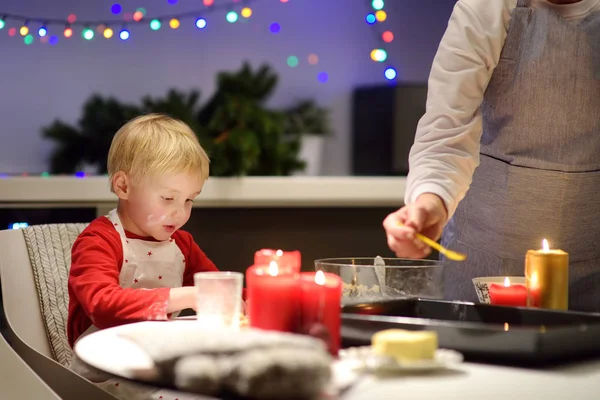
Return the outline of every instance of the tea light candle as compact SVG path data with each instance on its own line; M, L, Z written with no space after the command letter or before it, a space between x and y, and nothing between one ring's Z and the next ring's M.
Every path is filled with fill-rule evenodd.
M495 284L490 284L489 291L490 303L493 305L497 305L519 307L523 307L527 305L527 288L523 285L517 284L511 285L510 278L505 277L503 285Z
M292 251L288 251L268 249L262 249L255 252L254 259L254 265L268 265L272 261L276 261L280 269L281 268L291 268L294 273L299 273L301 269L301 252L296 250Z
M342 289L342 279L337 275L320 271L315 272L300 273L301 289L301 324L302 328L301 332L321 339L325 342L331 354L337 356L340 346L341 305Z
M276 261L272 261L267 265L254 265L248 268L246 273L247 287L249 325L254 328L290 332L294 332L298 330L300 319L299 313L300 303L300 288L297 274L280 269Z
M538 250L531 250L527 251L525 259L525 268L526 286L529 292L528 299L528 305L551 309L562 310L568 310L569 260L568 253L558 249L551 249L547 240L543 238L542 249Z

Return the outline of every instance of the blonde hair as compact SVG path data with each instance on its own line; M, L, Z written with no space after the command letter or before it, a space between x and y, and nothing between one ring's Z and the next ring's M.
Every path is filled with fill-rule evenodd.
M171 173L179 173L188 172L197 173L204 182L209 176L209 158L191 128L181 121L162 114L149 114L134 118L121 127L114 137L112 141L108 156L107 167L112 189L113 176L120 171L124 172L136 183L145 178L152 178Z

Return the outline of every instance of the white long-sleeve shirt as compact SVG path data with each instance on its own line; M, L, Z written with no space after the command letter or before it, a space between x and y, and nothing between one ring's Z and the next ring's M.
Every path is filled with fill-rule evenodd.
M442 198L448 210L449 217L453 215L459 203L464 197L471 183L474 170L479 164L480 139L482 134L482 117L480 108L486 88L497 65L506 38L512 12L518 0L459 0L456 4L433 62L428 85L428 95L425 114L418 123L414 144L411 149L409 157L410 170L407 179L405 203L410 205L422 193L434 193ZM591 13L600 10L600 0L582 0L577 3L558 5L545 0L532 0L532 7L547 7L553 9L568 21L578 22Z

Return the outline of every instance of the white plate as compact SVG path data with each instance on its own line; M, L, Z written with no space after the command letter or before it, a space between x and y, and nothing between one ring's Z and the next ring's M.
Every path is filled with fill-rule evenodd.
M359 367L369 371L402 372L423 372L449 368L455 366L463 361L463 355L457 351L446 349L438 349L433 360L422 360L411 362L405 362L399 363L393 358L374 354L371 346L364 346L362 347L353 347L346 349L340 351L340 360L353 363Z

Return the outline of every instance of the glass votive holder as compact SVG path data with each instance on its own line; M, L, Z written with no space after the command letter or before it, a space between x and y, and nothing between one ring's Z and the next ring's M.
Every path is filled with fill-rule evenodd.
M238 272L222 271L217 272L199 272L194 274L194 281L196 290L197 302L196 316L198 321L204 328L211 329L239 329L242 310L242 300L243 274Z

